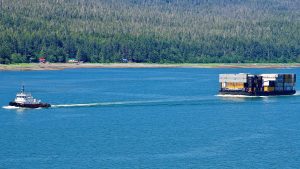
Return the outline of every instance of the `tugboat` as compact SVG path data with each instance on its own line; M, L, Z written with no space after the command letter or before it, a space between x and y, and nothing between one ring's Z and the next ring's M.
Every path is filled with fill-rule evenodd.
M16 96L15 100L9 103L9 106L13 106L23 108L47 108L51 107L51 105L47 103L42 103L41 100L34 99L30 93L25 92L24 86L22 86L22 88L21 92L16 94Z

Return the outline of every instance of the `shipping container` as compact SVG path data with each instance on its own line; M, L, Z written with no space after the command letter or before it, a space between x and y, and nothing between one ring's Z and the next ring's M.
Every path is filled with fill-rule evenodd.
M263 77L261 78L265 81L276 81L277 78L267 78Z
M283 91L284 89L284 87L275 87L275 91Z
M245 87L244 83L236 82L227 82L226 84L226 88L231 89L244 89Z
M220 74L219 77L219 82L231 82L242 83L246 83L247 81L247 74Z
M293 87L294 85L294 83L284 83L284 87Z
M283 83L284 81L284 79L276 79L275 82Z
M293 79L294 77L294 75L292 74L285 74L284 77L286 79Z
M275 82L275 87L283 87L284 85L284 83L282 82Z
M260 74L261 77L263 77L263 79L266 78L273 78L271 79L276 78L278 77L278 74Z
M263 86L269 86L269 81L264 81Z
M275 81L269 81L269 86L271 87L275 87Z
M278 74L277 79L284 79L284 74Z
M286 91L290 91L294 90L294 87L284 87L285 92Z
M265 86L264 89L265 92L273 92L275 88L276 87L273 87Z
M287 83L294 83L294 79L285 79L284 82Z

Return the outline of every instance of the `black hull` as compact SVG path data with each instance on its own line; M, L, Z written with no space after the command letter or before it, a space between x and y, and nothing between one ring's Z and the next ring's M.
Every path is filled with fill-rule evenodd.
M47 103L32 104L23 104L14 102L10 102L9 105L10 106L12 106L24 108L47 108L51 107L51 105Z
M220 91L219 94L224 95L237 95L254 96L272 96L289 95L293 95L297 92L294 90L290 90L292 91L282 91L266 92L255 92L251 93L243 91Z

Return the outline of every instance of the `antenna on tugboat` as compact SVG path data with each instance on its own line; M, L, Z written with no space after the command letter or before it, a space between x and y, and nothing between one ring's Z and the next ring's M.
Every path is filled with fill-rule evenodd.
M24 93L25 91L24 82L22 82L21 85L21 93Z

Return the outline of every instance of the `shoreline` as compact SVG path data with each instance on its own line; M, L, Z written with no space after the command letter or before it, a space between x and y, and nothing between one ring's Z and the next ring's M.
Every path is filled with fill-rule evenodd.
M278 63L256 63L234 64L217 63L201 64L165 64L143 63L83 63L79 64L65 63L47 63L43 64L37 63L31 63L29 64L12 64L8 65L0 64L0 71L22 71L45 70L62 70L67 69L90 68L295 68L300 67L300 63L276 64Z

